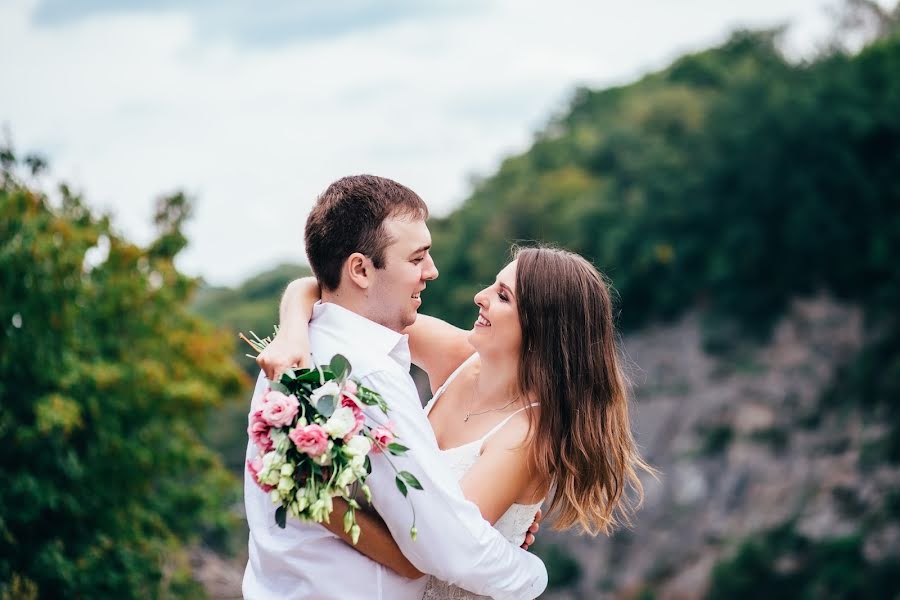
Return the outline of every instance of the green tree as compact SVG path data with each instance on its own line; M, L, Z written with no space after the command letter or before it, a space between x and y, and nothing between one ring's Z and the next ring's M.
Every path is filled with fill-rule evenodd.
M231 357L234 343L185 308L195 283L177 271L171 260L186 243L180 229L190 205L181 193L160 199L156 216L159 238L144 250L116 234L107 216L96 216L63 185L56 202L17 176L17 161L12 149L0 151L0 395L0 541L0 591L7 595L27 592L42 597L120 598L193 597L203 593L191 579L183 544L204 535L213 538L234 525L226 507L237 498L237 486L216 455L201 442L200 430L221 398L235 395L245 379Z

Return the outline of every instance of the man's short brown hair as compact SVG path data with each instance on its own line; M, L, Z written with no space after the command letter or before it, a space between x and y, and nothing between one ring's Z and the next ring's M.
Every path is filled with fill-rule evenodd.
M393 241L384 230L384 221L393 217L408 217L412 219L425 219L429 216L427 206L417 194L408 188L390 179L369 175L356 175L342 178L334 182L318 197L307 220L305 228L305 243L307 256L313 271L323 289L334 291L340 286L342 268L345 261L351 254L358 252L368 257L377 269L383 268L385 250Z

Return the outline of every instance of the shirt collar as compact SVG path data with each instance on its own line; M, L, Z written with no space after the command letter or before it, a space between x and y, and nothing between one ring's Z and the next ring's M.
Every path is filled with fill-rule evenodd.
M337 304L319 301L314 305L311 322L317 325L335 329L344 332L350 336L348 342L363 344L374 351L388 355L408 372L411 360L408 342L408 335L399 333L381 325Z

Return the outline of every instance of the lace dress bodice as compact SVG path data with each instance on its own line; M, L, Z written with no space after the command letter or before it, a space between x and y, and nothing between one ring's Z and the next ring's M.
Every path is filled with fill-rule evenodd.
M506 425L513 416L526 409L522 408L508 416L481 438L460 446L440 450L440 454L459 481L477 461L481 454L483 444L487 439ZM519 546L523 543L529 527L543 501L528 505L514 504L495 522L494 527L512 544ZM484 597L472 593L430 576L423 600L470 600ZM425 406L426 415L430 412L434 405L452 381L469 361L465 361L436 392L432 399Z

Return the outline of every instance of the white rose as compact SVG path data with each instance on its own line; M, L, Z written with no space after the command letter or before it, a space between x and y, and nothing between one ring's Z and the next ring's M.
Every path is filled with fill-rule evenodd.
M361 456L368 454L372 447L372 443L370 439L362 435L355 435L346 443L344 447L348 455L352 457Z
M351 468L357 476L361 476L366 473L365 466L365 455L357 455L352 457L350 464Z
M324 431L331 437L335 439L342 438L355 428L356 421L355 416L350 407L340 407L334 411L332 415L327 421L323 427Z
M337 396L340 390L338 384L333 380L327 382L312 392L309 401L314 408L318 409L317 404L321 398L328 395Z

